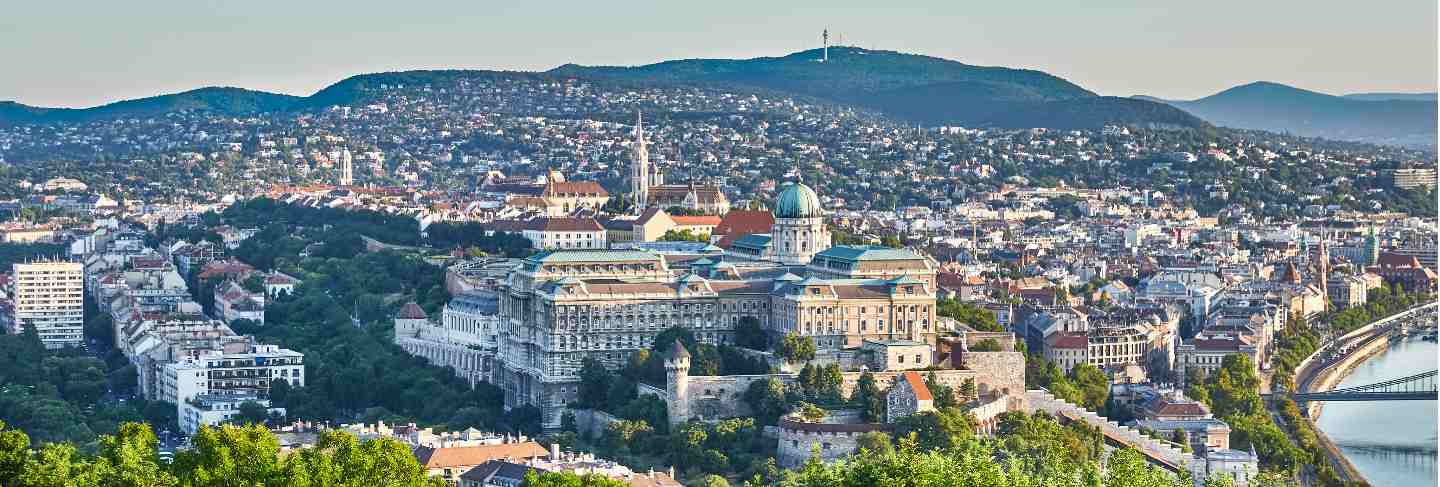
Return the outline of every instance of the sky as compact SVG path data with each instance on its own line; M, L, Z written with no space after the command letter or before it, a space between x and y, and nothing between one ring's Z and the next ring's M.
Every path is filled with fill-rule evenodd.
M1336 1L1332 0L1082 1L903 1L733 0L714 2L626 0L611 2L456 0L443 1L219 0L45 0L7 2L0 19L0 98L38 106L82 107L209 86L231 86L305 96L353 74L423 68L545 70L562 64L635 65L680 58L741 58L782 55L819 46L824 27L843 44L936 56L972 64L1039 69L1108 96L1148 95L1191 100L1251 81L1272 81L1328 93L1436 91L1437 80L1437 4L1436 0Z

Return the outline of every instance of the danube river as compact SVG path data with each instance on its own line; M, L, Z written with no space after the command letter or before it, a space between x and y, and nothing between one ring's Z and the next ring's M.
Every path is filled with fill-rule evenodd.
M1437 426L1437 401L1381 401L1377 402L1337 402L1324 404L1317 424L1341 449L1343 453L1374 487L1436 486ZM1390 345L1387 351L1371 358L1360 365L1335 388L1340 388L1380 382L1436 369L1438 344L1412 339Z

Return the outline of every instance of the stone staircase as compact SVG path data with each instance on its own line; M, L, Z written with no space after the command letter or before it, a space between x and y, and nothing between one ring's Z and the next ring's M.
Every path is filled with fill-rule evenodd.
M1196 463L1195 457L1168 443L1160 441L1145 435L1134 428L1117 423L1084 408L1061 399L1044 390L1027 390L1026 395L1026 409L1030 411L1044 411L1054 416L1079 420L1097 428L1109 439L1131 446L1152 460L1167 464L1175 469L1186 469Z

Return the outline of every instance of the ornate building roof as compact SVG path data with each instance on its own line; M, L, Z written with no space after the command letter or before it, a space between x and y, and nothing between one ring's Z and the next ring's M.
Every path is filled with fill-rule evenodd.
M813 189L802 183L796 183L786 187L778 196L774 214L775 218L809 218L823 216L823 210L818 196Z

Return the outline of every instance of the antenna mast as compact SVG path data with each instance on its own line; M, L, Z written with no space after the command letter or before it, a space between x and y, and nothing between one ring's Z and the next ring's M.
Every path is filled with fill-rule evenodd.
M823 56L821 62L828 62L828 28L822 31Z

